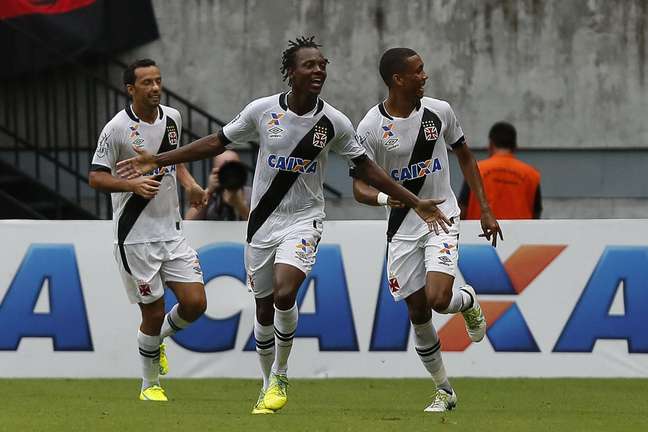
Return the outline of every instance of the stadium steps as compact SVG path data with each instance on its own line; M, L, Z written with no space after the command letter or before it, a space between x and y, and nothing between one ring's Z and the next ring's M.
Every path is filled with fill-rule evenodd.
M4 174L0 175L0 218L9 219L98 219L95 215L75 204L42 183L37 181L4 161L0 161L0 170Z

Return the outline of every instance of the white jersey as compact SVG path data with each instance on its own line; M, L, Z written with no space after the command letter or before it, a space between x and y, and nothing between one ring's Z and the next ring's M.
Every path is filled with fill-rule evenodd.
M406 119L390 116L382 103L370 109L358 126L358 135L370 158L387 171L394 181L398 182L423 199L446 199L438 206L445 216L449 218L458 216L460 212L456 198L451 188L448 158L448 148L454 148L465 143L463 132L450 105L445 101L424 97L417 108ZM413 211L405 209L388 209L388 239L416 239L429 232L428 225Z
M248 243L260 247L276 245L281 239L281 229L309 220L320 221L324 218L324 205L323 186L328 151L332 150L350 160L363 155L365 151L356 138L352 124L346 116L319 98L312 112L299 116L288 109L286 92L253 101L222 130L226 142L237 141L258 140L260 145L253 184L251 212L249 217L247 239Z
M178 201L175 164L147 174L154 175L156 180L161 181L159 191L153 199L149 200L130 192L111 193L113 212L114 230L114 242L120 245L175 240L182 237L181 220ZM131 107L127 106L108 122L101 133L92 162L91 170L98 170L110 172L116 176L116 162L137 156L132 146L135 145L153 154L160 153L178 148L182 126L180 113L175 109L165 106L159 106L158 117L152 125L135 117Z

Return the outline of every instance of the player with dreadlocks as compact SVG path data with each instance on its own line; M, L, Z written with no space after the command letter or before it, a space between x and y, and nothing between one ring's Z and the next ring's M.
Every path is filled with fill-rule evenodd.
M442 200L421 199L395 182L366 155L364 149L358 142L349 118L318 97L326 79L328 61L323 55L318 44L310 37L293 40L283 53L281 71L290 88L288 91L255 100L220 131L174 151L153 155L137 150L140 156L120 163L119 172L124 177L135 177L158 167L212 157L222 152L229 143L258 140L260 144L253 185L251 213L248 221L245 260L248 288L255 295L256 307L254 334L264 383L252 413L273 413L287 403L287 366L298 319L296 300L298 289L314 265L318 246L323 230L324 209L323 184L328 151L332 150L353 162L356 177L413 209L433 229L447 229L449 222L436 207Z

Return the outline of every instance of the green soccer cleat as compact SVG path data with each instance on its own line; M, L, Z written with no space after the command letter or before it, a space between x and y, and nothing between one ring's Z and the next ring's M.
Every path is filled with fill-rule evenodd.
M478 302L476 294L473 288L469 285L465 285L459 289L469 293L473 299L473 306L462 313L465 323L467 332L472 342L480 342L484 337L486 333L487 325L483 312Z
M449 411L455 408L457 403L457 399L456 392L449 393L442 389L437 389L432 402L429 406L424 409L425 412L444 412Z
M163 342L160 346L159 370L159 375L167 375L169 371L168 359L166 355L165 349L166 347L164 343Z
M270 379L270 383L268 388L265 393L264 400L264 404L266 408L276 411L284 407L287 402L287 395L288 379L286 375L280 375L272 373Z
M275 412L274 410L267 408L264 402L265 392L262 388L261 390L258 399L256 403L251 412L251 414L274 414Z
M158 385L154 385L141 391L139 399L145 401L168 402L168 399L163 388Z

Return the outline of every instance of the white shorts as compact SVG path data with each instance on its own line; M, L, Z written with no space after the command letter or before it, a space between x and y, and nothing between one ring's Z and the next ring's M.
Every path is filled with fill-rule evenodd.
M433 231L418 239L412 240L393 239L388 245L388 286L392 295L396 301L402 300L425 286L427 272L440 272L455 276L458 258L459 218L454 218L454 223L449 227L449 233L442 232L437 236Z
M303 223L288 231L278 244L270 247L259 247L248 244L245 250L245 264L247 275L247 287L258 298L263 298L272 294L273 286L274 264L281 263L288 264L301 270L305 275L309 274L316 260L317 250L323 231L323 225L321 221L312 221L307 223Z
M202 272L197 254L188 244L185 239L181 238L177 240L147 243L129 244L121 246L115 245L114 254L127 295L131 303L138 303L149 304L164 296L164 285L167 281L188 283L195 282L203 283Z

